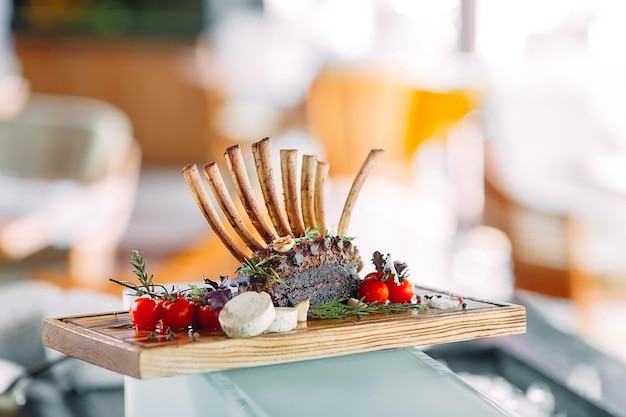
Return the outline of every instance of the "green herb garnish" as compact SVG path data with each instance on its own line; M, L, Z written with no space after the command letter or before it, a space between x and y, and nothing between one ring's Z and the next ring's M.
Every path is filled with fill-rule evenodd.
M325 236L327 238L331 238L335 236L339 237L342 241L349 242L355 240L355 237L349 236L339 236L335 234L335 232L330 229L326 229Z
M288 286L280 277L276 270L268 265L270 262L283 256L285 256L278 253L275 253L270 256L261 259L251 258L244 261L243 265L239 268L237 272L252 275L261 276L282 285Z
M146 265L146 261L142 253L136 250L132 250L129 263L133 266L133 272L137 277L142 287L143 287L149 292L154 293L154 278L153 274L148 275Z
M113 282L135 291L135 295L139 297L144 295L148 295L152 298L166 298L171 297L170 292L162 285L154 284L154 277L152 274L148 275L147 271L146 262L143 254L136 250L132 250L129 263L133 266L133 271L139 281L139 285L137 284L125 281L120 281L112 278L108 279ZM163 290L162 292L157 293L156 288Z
M348 298L341 298L322 304L315 304L310 306L308 314L311 318L320 319L339 319L354 316L358 318L362 316L373 314L391 314L414 310L423 310L427 309L427 305L407 303L402 304L396 303L385 304L363 303L362 301L351 306L347 304Z
M323 226L319 226L312 229L307 228L304 235L299 237L294 238L295 243L297 244L302 242L308 240L314 239L317 235L319 231L323 229Z

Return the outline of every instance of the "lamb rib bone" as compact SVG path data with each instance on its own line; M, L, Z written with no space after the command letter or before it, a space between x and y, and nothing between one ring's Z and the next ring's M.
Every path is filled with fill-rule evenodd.
M252 150L260 186L270 218L276 230L280 236L286 236L291 234L291 230L287 219L279 205L279 198L274 181L273 172L271 161L271 144L269 138L265 138L252 144Z
M248 256L230 236L226 230L215 208L211 202L208 194L203 184L202 178L196 164L189 164L182 169L182 174L198 206L211 227L218 237L229 251L238 261L242 262L250 257Z
M325 205L324 201L325 193L325 182L328 175L329 165L325 162L321 161L317 161L315 180L315 193L314 197L315 215L317 225L322 226L319 234L324 235L326 226L325 219Z
M311 155L303 155L302 162L301 187L301 193L302 215L304 223L306 229L311 230L317 228L317 223L315 213L315 184L317 160L317 156Z
M278 237L271 227L260 212L258 205L255 200L248 177L246 172L242 154L239 145L235 145L228 148L225 153L225 158L237 193L253 225L265 241L268 244Z
M219 205L233 228L252 252L260 249L265 246L249 231L239 214L229 194L219 169L215 161L204 165L204 174Z
M280 153L282 180L286 212L292 233L294 237L305 235L305 229L300 206L300 200L298 183L297 178L298 174L297 170L298 162L298 151L294 149L282 149Z
M360 169L354 180L348 195L343 209L341 215L338 228L338 236L346 236L348 226L357 197L369 173L377 161L385 151L381 149L372 149Z

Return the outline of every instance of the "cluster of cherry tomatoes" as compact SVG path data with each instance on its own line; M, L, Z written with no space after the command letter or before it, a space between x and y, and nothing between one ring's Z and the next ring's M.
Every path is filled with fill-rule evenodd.
M110 281L135 291L137 297L131 304L129 308L129 317L136 328L143 330L180 330L192 328L215 329L221 329L218 317L223 305L229 300L232 295L228 285L228 277L223 276L218 283L205 278L205 287L192 286L186 291L169 291L162 285L155 284L153 275L148 274L144 255L138 251L132 250L130 257L130 263L134 269L134 273L139 280L139 284L125 281L121 281L111 278Z
M179 330L191 328L216 329L221 328L218 317L222 307L213 308L208 304L202 304L195 300L187 298L182 292L176 296L170 296L162 298L155 298L148 296L143 296L135 299L132 303L129 309L129 315L132 322L138 329L147 330L153 330L160 326L164 329Z
M359 297L365 302L371 304L383 304L387 302L394 303L407 303L411 302L414 296L414 285L407 279L409 272L406 262L392 261L390 254L383 256L380 252L376 251L373 255L372 261L377 271L368 273L361 282L359 290Z
M359 296L364 302L369 303L382 304L388 301L391 303L410 303L414 295L414 289L413 285L408 279L404 279L391 276L386 277L382 272L376 271L368 274L361 282L359 290Z

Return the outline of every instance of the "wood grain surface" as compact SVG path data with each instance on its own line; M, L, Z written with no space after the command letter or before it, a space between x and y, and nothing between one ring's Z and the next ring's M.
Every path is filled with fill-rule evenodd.
M43 320L42 339L45 346L118 373L138 378L150 378L258 366L388 349L456 342L480 338L518 334L526 332L526 313L524 306L466 298L467 309L440 310L431 308L427 310L389 314L376 314L359 318L312 320L300 323L297 329L284 333L269 333L250 338L229 338L220 330L198 330L177 332L173 340L167 340L166 335L157 335L156 340L150 337L150 331L134 329L126 312L114 312ZM419 294L446 294L431 290L416 288Z

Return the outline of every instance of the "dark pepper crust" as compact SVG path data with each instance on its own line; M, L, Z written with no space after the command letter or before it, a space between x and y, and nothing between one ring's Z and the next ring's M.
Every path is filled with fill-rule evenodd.
M310 296L311 304L321 304L343 297L357 297L360 281L358 273L362 268L363 264L356 247L349 241L336 237L315 237L296 244L292 249L268 263L267 267L275 270L284 284L274 281L262 276L251 276L249 289L255 291L264 291L270 294L276 306L292 306ZM254 253L253 257L260 259L269 257L276 253L272 248L266 248Z

